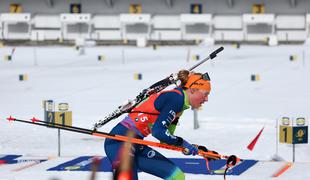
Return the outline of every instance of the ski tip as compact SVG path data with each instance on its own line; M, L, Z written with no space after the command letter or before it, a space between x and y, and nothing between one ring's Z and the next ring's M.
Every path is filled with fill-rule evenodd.
M11 116L10 115L7 119L9 121L13 121L17 119L15 118L14 118Z

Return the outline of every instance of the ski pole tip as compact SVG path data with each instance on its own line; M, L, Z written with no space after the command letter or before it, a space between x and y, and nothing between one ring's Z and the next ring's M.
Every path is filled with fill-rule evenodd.
M39 121L39 119L36 119L34 116L32 119L29 119L34 123Z
M9 121L13 121L17 119L15 118L14 118L10 115L7 119Z

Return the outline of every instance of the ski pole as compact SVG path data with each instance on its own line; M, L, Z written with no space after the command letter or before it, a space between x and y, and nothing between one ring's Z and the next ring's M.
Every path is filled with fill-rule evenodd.
M32 118L31 121L30 121L14 118L10 116L7 120L36 125L65 130L68 131L86 134L98 137L112 139L120 141L127 142L129 139L127 136L118 135L114 134L106 133L104 132L94 131L90 129L82 128L74 126L69 126L61 124L53 123L48 122L39 120L40 119ZM131 142L135 144L137 144L155 147L182 152L184 152L185 149L182 147L172 145L164 144L157 142L142 139L134 138L130 138L130 143ZM219 159L227 159L231 156L217 154L212 152L213 151L204 152L206 151L199 150L198 155L204 157L204 158ZM239 161L242 160L238 158Z
M203 63L210 59L212 59L216 57L218 53L222 51L224 48L225 47L221 47L219 48L213 52L206 58L202 60L192 67L187 70L191 71Z
M100 132L88 129L73 126L69 126L61 124L46 122L47 121L42 121L33 117L30 121L14 118L10 116L7 120L36 125L60 129L79 133L86 134L103 138L107 138L125 142L129 142L131 143L143 145L156 147L171 150L183 152L185 152L185 148L166 144L162 144L157 142L150 141L136 138L130 138L126 136L118 135L102 132ZM226 180L226 176L228 169L233 167L234 166L239 162L244 160L239 158L234 155L230 155L230 156L218 154L211 151L206 152L202 150L198 150L198 155L203 157L206 161L207 170L210 171L209 164L209 159L213 159L215 160L222 159L226 159L226 168L223 175L224 175L224 180Z

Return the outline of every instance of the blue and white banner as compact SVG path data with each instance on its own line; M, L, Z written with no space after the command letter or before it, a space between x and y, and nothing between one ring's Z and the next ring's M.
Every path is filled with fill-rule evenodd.
M181 158L171 158L169 159L179 167L186 173L199 174L223 174L224 170L226 166L226 160L221 160L213 161L209 162L209 165L211 172L208 171L206 167L206 161L203 159ZM94 158L98 158L99 157L87 156L83 156L64 163L52 168L48 169L48 171L90 171L92 166L92 162ZM253 160L244 160L235 166L227 172L227 175L240 175L251 167L259 161ZM100 165L98 169L99 172L108 172L112 171L111 165L107 157L102 157Z
M206 165L206 160L199 158L195 159L191 158L171 158L169 159L179 167L186 173L197 174L203 174L218 175L223 174L226 167L226 160L218 160L209 162L209 166L211 171L208 171ZM89 156L81 156L69 161L60 164L54 167L47 168L47 171L91 171L92 167L92 163L95 158L100 160L100 165L97 170L100 172L111 172L112 170L111 165L107 157ZM28 162L36 162L36 164L43 162L48 161L48 158L44 159L40 158L41 159L23 157L22 155L0 155L0 161L4 164L12 164ZM259 161L253 160L245 160L240 162L235 166L228 171L226 175L239 175L246 171Z

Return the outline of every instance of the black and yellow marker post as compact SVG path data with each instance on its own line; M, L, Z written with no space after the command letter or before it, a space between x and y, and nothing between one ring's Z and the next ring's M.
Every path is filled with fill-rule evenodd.
M299 117L295 119L295 121L292 120L288 117L282 117L281 121L282 121L280 126L279 127L279 136L280 143L293 144L293 162L295 162L295 144L307 144L308 142L308 126L306 123L306 119L303 117Z
M251 77L251 81L259 81L260 79L260 75L258 74L252 74Z
M296 61L298 58L298 56L296 55L290 55L289 58L290 61Z
M200 59L200 56L197 54L193 55L192 56L192 60L197 61L201 60Z
M98 55L98 61L105 61L106 58L105 55Z
M68 127L72 126L72 111L68 111L69 107L68 103L59 103L58 106L58 110L60 111L55 111L55 105L53 100L45 100L44 102L43 100L44 116L44 121L47 122L47 127L58 128L56 127L68 126ZM61 154L61 148L60 129L58 129L58 156L62 155Z
M19 77L19 81L24 81L28 80L28 75L26 74L20 74Z
M134 79L137 80L142 80L142 73L135 73L134 75Z
M5 55L4 58L5 61L11 61L12 60L12 56L10 55Z

